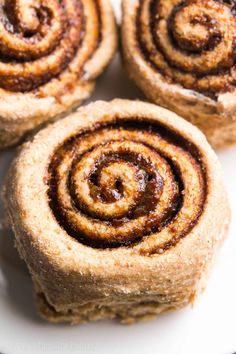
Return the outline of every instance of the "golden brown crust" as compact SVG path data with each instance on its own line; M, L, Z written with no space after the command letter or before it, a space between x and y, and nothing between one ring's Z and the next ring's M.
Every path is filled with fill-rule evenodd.
M0 5L1 21L0 25L1 29L0 41L1 45L0 72L0 149L15 143L27 132L50 120L66 114L79 105L84 99L88 98L94 87L94 81L111 59L116 49L117 41L116 26L113 11L108 0L64 0L59 3L55 0L48 2L43 0L30 2L22 0L11 0L5 5Z
M32 141L25 144L12 165L6 187L6 207L15 232L17 247L25 260L33 277L39 310L42 316L53 322L67 321L77 323L89 320L118 317L126 323L183 307L192 302L205 285L209 270L219 247L227 232L230 216L229 207L223 183L221 169L216 156L199 130L173 113L153 105L137 101L115 100L109 103L97 102L81 108L77 112L39 132Z
M235 67L234 63L235 41L234 37L235 19L234 5L213 0L182 1L150 0L123 0L123 14L122 33L123 53L124 63L129 75L143 91L148 98L154 102L172 110L199 127L206 135L209 141L217 148L226 146L236 142L236 127L235 114L236 110L235 79Z

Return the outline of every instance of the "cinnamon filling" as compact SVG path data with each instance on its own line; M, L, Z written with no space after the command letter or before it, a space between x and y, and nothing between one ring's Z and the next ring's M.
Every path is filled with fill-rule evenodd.
M219 93L227 92L235 89L236 81L235 56L236 23L235 18L235 12L236 8L234 2L215 0L177 0L173 1L165 0L140 0L140 3L137 14L137 38L138 44L144 56L157 72L161 73L165 78L171 82L179 84L186 88L195 90L215 99Z
M99 44L101 31L100 11L97 0L64 0L60 1L56 0L10 0L8 1L3 1L0 6L0 87L6 90L17 92L31 91L47 83L54 78L58 78L62 79L62 75L67 70L79 78L83 72L83 67L86 62L91 56Z
M128 120L123 122L101 126L93 130L86 131L67 140L56 150L49 165L48 192L50 206L56 219L69 235L85 245L98 248L109 248L123 246L136 245L146 238L156 236L157 239L164 236L164 241L150 253L166 250L174 245L183 237L188 234L197 222L203 210L206 193L206 184L204 167L198 150L195 146L163 127L151 122L147 125L139 120L133 121Z

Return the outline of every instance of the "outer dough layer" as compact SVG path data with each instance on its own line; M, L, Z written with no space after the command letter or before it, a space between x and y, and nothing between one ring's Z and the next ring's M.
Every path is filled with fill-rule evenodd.
M28 266L34 282L38 310L43 317L53 322L67 321L77 323L93 320L118 317L121 321L129 323L153 317L162 312L175 310L192 303L198 294L204 289L208 275L218 249L227 233L230 217L229 205L223 183L221 168L215 154L199 130L173 113L159 107L138 101L116 100L109 103L99 101L82 108L70 116L51 125L37 134L31 142L25 143L11 167L5 190L6 208L15 233L17 248ZM47 176L49 162L58 147L70 137L86 129L93 129L99 125L129 118L133 120L144 120L145 124L150 120L169 129L195 145L201 155L201 162L206 173L207 194L202 213L195 226L177 243L163 251L148 253L141 250L150 250L163 233L154 237L147 236L137 243L126 247L109 248L99 249L85 245L69 235L58 223L49 205Z
M112 8L108 0L89 0L83 7L85 12L87 31L88 35L84 34L83 44L78 48L74 60L73 57L66 69L62 70L59 76L52 77L48 82L43 85L39 85L36 89L25 92L12 92L0 87L0 149L7 147L16 143L28 132L42 125L47 122L60 118L75 109L81 102L89 97L94 88L95 80L103 71L113 56L117 46L117 34L115 20ZM98 42L95 49L91 50L90 46L95 45L95 35L93 36L93 32L97 31L96 25L100 33ZM89 12L95 6L98 12L96 15L100 17L100 21L97 25L94 19L95 14ZM29 5L22 3L27 8L23 11L29 11ZM53 53L49 53L49 57L53 57ZM77 77L76 71L80 71ZM38 69L41 70L40 63ZM29 60L29 68L31 63ZM15 63L14 65L22 65ZM79 63L80 61L84 64Z
M149 64L140 50L136 34L137 15L137 11L140 1L138 0L123 0L122 42L123 46L123 59L125 67L130 77L151 101L175 112L200 128L205 134L210 143L216 148L222 148L236 143L236 98L235 91L231 93L221 93L216 100L210 98L198 92L183 88L180 84L168 83L162 75Z

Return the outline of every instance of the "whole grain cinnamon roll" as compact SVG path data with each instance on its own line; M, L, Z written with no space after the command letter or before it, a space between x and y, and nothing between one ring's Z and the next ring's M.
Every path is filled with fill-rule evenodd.
M123 14L122 35L124 63L130 76L143 91L150 100L174 111L198 126L204 132L211 143L216 147L222 147L236 143L236 86L235 45L236 33L235 29L236 23L236 8L235 1L209 0L123 0Z
M90 320L119 317L123 322L132 322L154 316L162 312L178 309L192 302L203 288L216 253L227 232L229 221L229 207L222 179L222 172L217 158L200 131L173 113L150 104L136 101L115 100L110 103L102 102L94 103L39 132L31 142L26 143L13 163L6 186L6 207L15 232L17 248L28 265L34 282L38 308L41 315L47 319L55 322L66 321L78 323Z
M63 115L77 106L92 93L96 77L103 71L115 52L117 39L115 21L112 9L108 0L53 0L49 1L43 0L1 0L0 5L0 148L15 144L27 132L49 120Z

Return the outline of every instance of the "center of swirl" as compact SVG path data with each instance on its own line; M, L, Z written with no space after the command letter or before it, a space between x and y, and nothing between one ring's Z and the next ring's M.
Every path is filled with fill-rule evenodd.
M203 50L209 50L214 48L221 40L224 35L222 30L228 27L227 20L228 22L228 12L226 12L224 7L220 9L213 1L205 4L189 3L191 4L183 4L176 7L171 14L169 25L170 31L178 47L191 52L199 52ZM215 14L216 13L219 21L217 21ZM215 11L213 11L213 7L215 7ZM217 10L220 11L217 15Z
M154 210L155 205L163 192L163 179L157 170L163 170L165 163L161 157L155 154L146 147L137 143L115 141L96 148L91 152L87 153L74 167L71 174L71 185L76 202L81 208L86 210L91 216L98 217L104 220L112 220L129 216L130 217L145 214ZM168 167L164 172L168 173Z
M162 137L155 128L145 129L139 121L134 124L127 121L126 126L116 124L89 131L68 140L56 151L49 167L48 192L50 206L59 223L69 235L88 246L102 248L124 246L135 244L147 237L156 237L160 244L156 249L167 249L190 231L201 214L205 197L204 174L197 157L192 156L191 152L171 141L171 137Z

